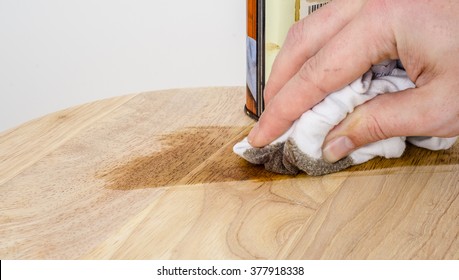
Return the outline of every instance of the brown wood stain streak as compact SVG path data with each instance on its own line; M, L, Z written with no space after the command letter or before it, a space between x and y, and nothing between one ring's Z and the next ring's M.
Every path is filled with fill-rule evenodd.
M252 180L269 180L286 178L286 177L266 171L263 167L250 164L239 157L232 152L232 146L241 139L237 136L248 129L244 127L196 127L161 136L158 140L166 147L159 151L145 156L141 156L118 164L112 167L96 172L96 177L106 179L108 189L125 190L151 188L181 184L182 179L194 170L191 177L186 179L186 184L194 184L220 182ZM234 140L228 144L229 138Z
M363 164L352 167L346 170L349 171L382 170L395 167L414 166L426 166L449 165L455 165L459 164L459 146L457 144L448 150L437 151L433 151L421 148L408 144L402 157L394 159L389 159L378 157Z
M188 184L194 184L237 181L256 181L263 182L293 178L293 176L283 175L267 171L262 165L253 165L242 159L232 151L233 146L245 136L248 134L249 130L247 129L230 141L223 147L205 161L205 164L194 170L187 176L184 179L181 183Z
M95 177L106 179L108 189L125 190L208 183L255 180L260 181L267 181L288 179L293 176L281 175L266 171L263 166L253 165L240 158L232 152L233 145L249 132L247 127L194 127L169 134L160 136L159 140L165 148L158 152L121 162L114 166L97 172ZM457 146L450 150L444 151L432 151L412 146L408 146L406 153L400 159L389 159L377 158L363 164L349 168L345 171L358 171L383 170L395 167L409 166L452 165L459 163L459 154L456 150ZM306 176L305 174L301 174L297 176Z

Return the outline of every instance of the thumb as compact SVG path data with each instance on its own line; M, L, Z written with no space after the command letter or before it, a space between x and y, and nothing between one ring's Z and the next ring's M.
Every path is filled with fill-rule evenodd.
M348 115L342 122L329 132L324 142L323 149L323 156L326 161L333 163L348 155L353 151L370 143L389 138L399 136L435 136L430 134L436 129L432 125L432 108L435 108L431 101L428 90L419 88L415 88L398 92L383 94L376 97L368 102L357 107L354 112Z

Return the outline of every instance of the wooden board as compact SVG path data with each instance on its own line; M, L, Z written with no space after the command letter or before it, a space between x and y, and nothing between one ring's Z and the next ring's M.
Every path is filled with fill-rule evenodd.
M41 118L0 134L0 259L459 259L459 144L448 151L436 152L410 147L402 158L393 160L377 159L338 173L320 177L275 175L247 163L232 153L232 146L246 135L254 123L243 112L245 88L204 88L160 91L105 100L72 108Z

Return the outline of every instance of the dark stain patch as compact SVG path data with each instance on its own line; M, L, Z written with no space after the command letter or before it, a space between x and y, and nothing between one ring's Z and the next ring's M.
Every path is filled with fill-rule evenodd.
M161 151L132 159L122 160L114 165L103 169L96 172L96 177L106 180L108 189L126 190L210 183L237 181L271 181L295 178L291 175L282 175L267 171L262 165L252 165L232 152L232 146L248 134L250 128L244 127L193 127L174 133L160 136L159 140L164 147ZM367 171L388 169L393 167L447 165L459 164L459 146L457 143L452 149L444 151L432 151L408 145L404 155L397 159L376 158L366 163L348 168L344 171ZM295 177L300 178L308 177L303 172Z
M236 155L232 151L233 145L244 137L248 132L248 128L244 127L196 127L185 129L176 133L160 136L159 140L164 147L161 151L135 158L97 172L96 177L107 181L107 188L119 190L126 190L161 187L179 185L223 182L253 180L265 181L282 179L290 177L276 174L267 171L261 166L252 165Z
M447 150L437 151L433 151L426 149L417 147L407 143L407 147L402 157L395 159L387 159L379 157L373 159L363 164L351 167L346 171L357 171L376 170L408 166L424 166L447 165L455 165L459 164L459 143L457 143L451 148Z

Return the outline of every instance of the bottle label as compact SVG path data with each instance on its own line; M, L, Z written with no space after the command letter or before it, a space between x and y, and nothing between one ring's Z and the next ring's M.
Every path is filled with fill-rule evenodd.
M247 0L247 73L247 82L246 105L245 110L248 115L256 119L260 116L264 109L264 104L263 93L266 82L269 78L274 61L281 48L291 26L297 21L309 15L329 2L331 0Z

